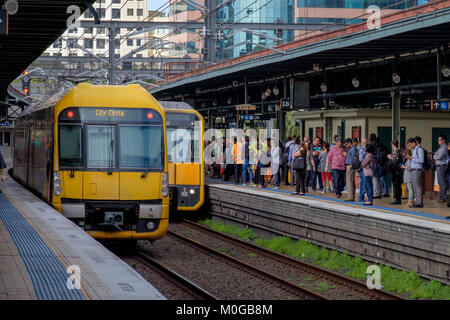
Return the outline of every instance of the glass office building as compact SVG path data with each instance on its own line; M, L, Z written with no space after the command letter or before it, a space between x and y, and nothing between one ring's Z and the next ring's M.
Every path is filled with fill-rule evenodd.
M267 47L275 46L278 42L277 38L287 42L294 40L312 33L305 25L305 30L299 31L277 30L255 30L251 33L237 30L233 32L229 25L235 22L257 22L261 23L270 22L309 24L317 25L342 24L352 24L364 21L365 10L368 6L377 5L383 10L400 10L415 6L426 4L428 0L299 0L239 0L234 1L220 9L217 14L217 22L219 29L223 30L218 43L219 48L218 53L220 59L236 57ZM258 33L265 33L269 38L261 37ZM223 2L227 0L218 0L218 5Z

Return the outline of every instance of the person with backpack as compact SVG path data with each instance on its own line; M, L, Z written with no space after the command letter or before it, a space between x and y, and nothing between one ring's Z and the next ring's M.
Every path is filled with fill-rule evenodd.
M392 154L387 155L388 161L388 166L391 173L392 174L393 192L394 201L389 204L393 205L401 205L401 201L402 189L401 190L403 173L401 168L402 160L399 148L399 141L395 139L391 142L392 150Z
M352 203L355 199L355 193L356 189L355 180L355 172L352 168L352 162L355 155L357 156L358 139L353 139L347 138L345 142L347 149L345 162L346 168L346 175L347 195L347 199L344 200Z
M412 151L411 170L412 170L411 175L414 193L414 204L411 208L423 208L423 183L424 173L423 168L425 155L424 153L424 149L420 147L415 138L409 138L407 142L409 146Z

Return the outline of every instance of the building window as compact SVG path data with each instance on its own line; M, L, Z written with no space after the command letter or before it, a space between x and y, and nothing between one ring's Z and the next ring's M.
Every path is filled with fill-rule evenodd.
M115 4L120 4L121 2L121 0L112 0L112 3Z
M133 39L128 39L127 42L127 46L133 46Z
M120 13L120 9L112 9L112 18L115 19L120 19L121 17Z
M136 57L138 58L142 58L142 54L137 54Z
M121 28L115 28L115 32L116 34L120 34L121 30Z
M91 34L93 33L93 28L91 27L87 27L85 28L84 29L84 33Z
M136 42L136 46L141 46L141 42L142 43L141 39L137 39Z
M190 42L187 42L187 53L195 53L196 51L196 42L194 41Z
M62 48L62 38L59 38L54 42L53 47L56 48Z
M96 47L99 49L104 49L105 47L105 40L103 39L97 39L96 42Z
M132 9L127 9L127 16L133 16L134 14L134 10Z
M69 38L67 42L67 44L68 48L73 49L71 48L75 48L75 47L74 43L77 43L77 39L75 38Z
M69 31L69 33L77 33L78 31L78 29L76 28L70 28Z
M93 47L93 40L91 39L85 39L84 42L84 47L87 49L92 49Z
M137 16L143 16L143 9L137 9Z

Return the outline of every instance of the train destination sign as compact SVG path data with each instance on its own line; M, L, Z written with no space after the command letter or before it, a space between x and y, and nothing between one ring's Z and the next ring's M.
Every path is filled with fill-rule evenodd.
M156 110L135 108L115 108L99 107L95 108L83 107L78 108L75 107L66 109L62 112L59 118L59 121L66 122L80 122L103 123L125 122L144 123L162 123L162 117Z
M241 111L252 111L256 110L256 106L254 105L243 104L239 105L236 105L236 110Z

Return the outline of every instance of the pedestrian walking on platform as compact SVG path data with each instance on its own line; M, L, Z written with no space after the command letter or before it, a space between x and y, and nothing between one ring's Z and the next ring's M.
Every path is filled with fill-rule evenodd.
M448 154L447 137L444 135L440 135L438 138L439 149L435 152L434 156L436 171L439 187L439 197L438 202L446 202L447 192L447 166Z
M365 157L361 165L363 169L364 175L364 179L365 189L368 197L368 201L363 203L365 204L363 205L373 205L373 181L372 181L374 174L373 170L374 166L374 162L376 161L374 158L375 147L371 144L370 144L366 146L365 155Z
M290 174L291 178L290 183L292 187L294 185L295 177L295 171L292 166L292 163L294 159L293 156L294 151L296 151L299 145L300 141L300 139L299 139L294 136L291 138L292 142L290 146L290 149L288 157L288 161L290 169Z
M355 170L357 170L359 174L360 182L360 186L358 202L364 202L365 198L365 194L367 194L366 186L365 181L364 175L364 171L361 165L365 158L366 154L367 138L363 138L361 141L361 145L358 150L358 159L359 163L357 163L355 163ZM356 168L358 164L359 164L360 168L359 170Z

